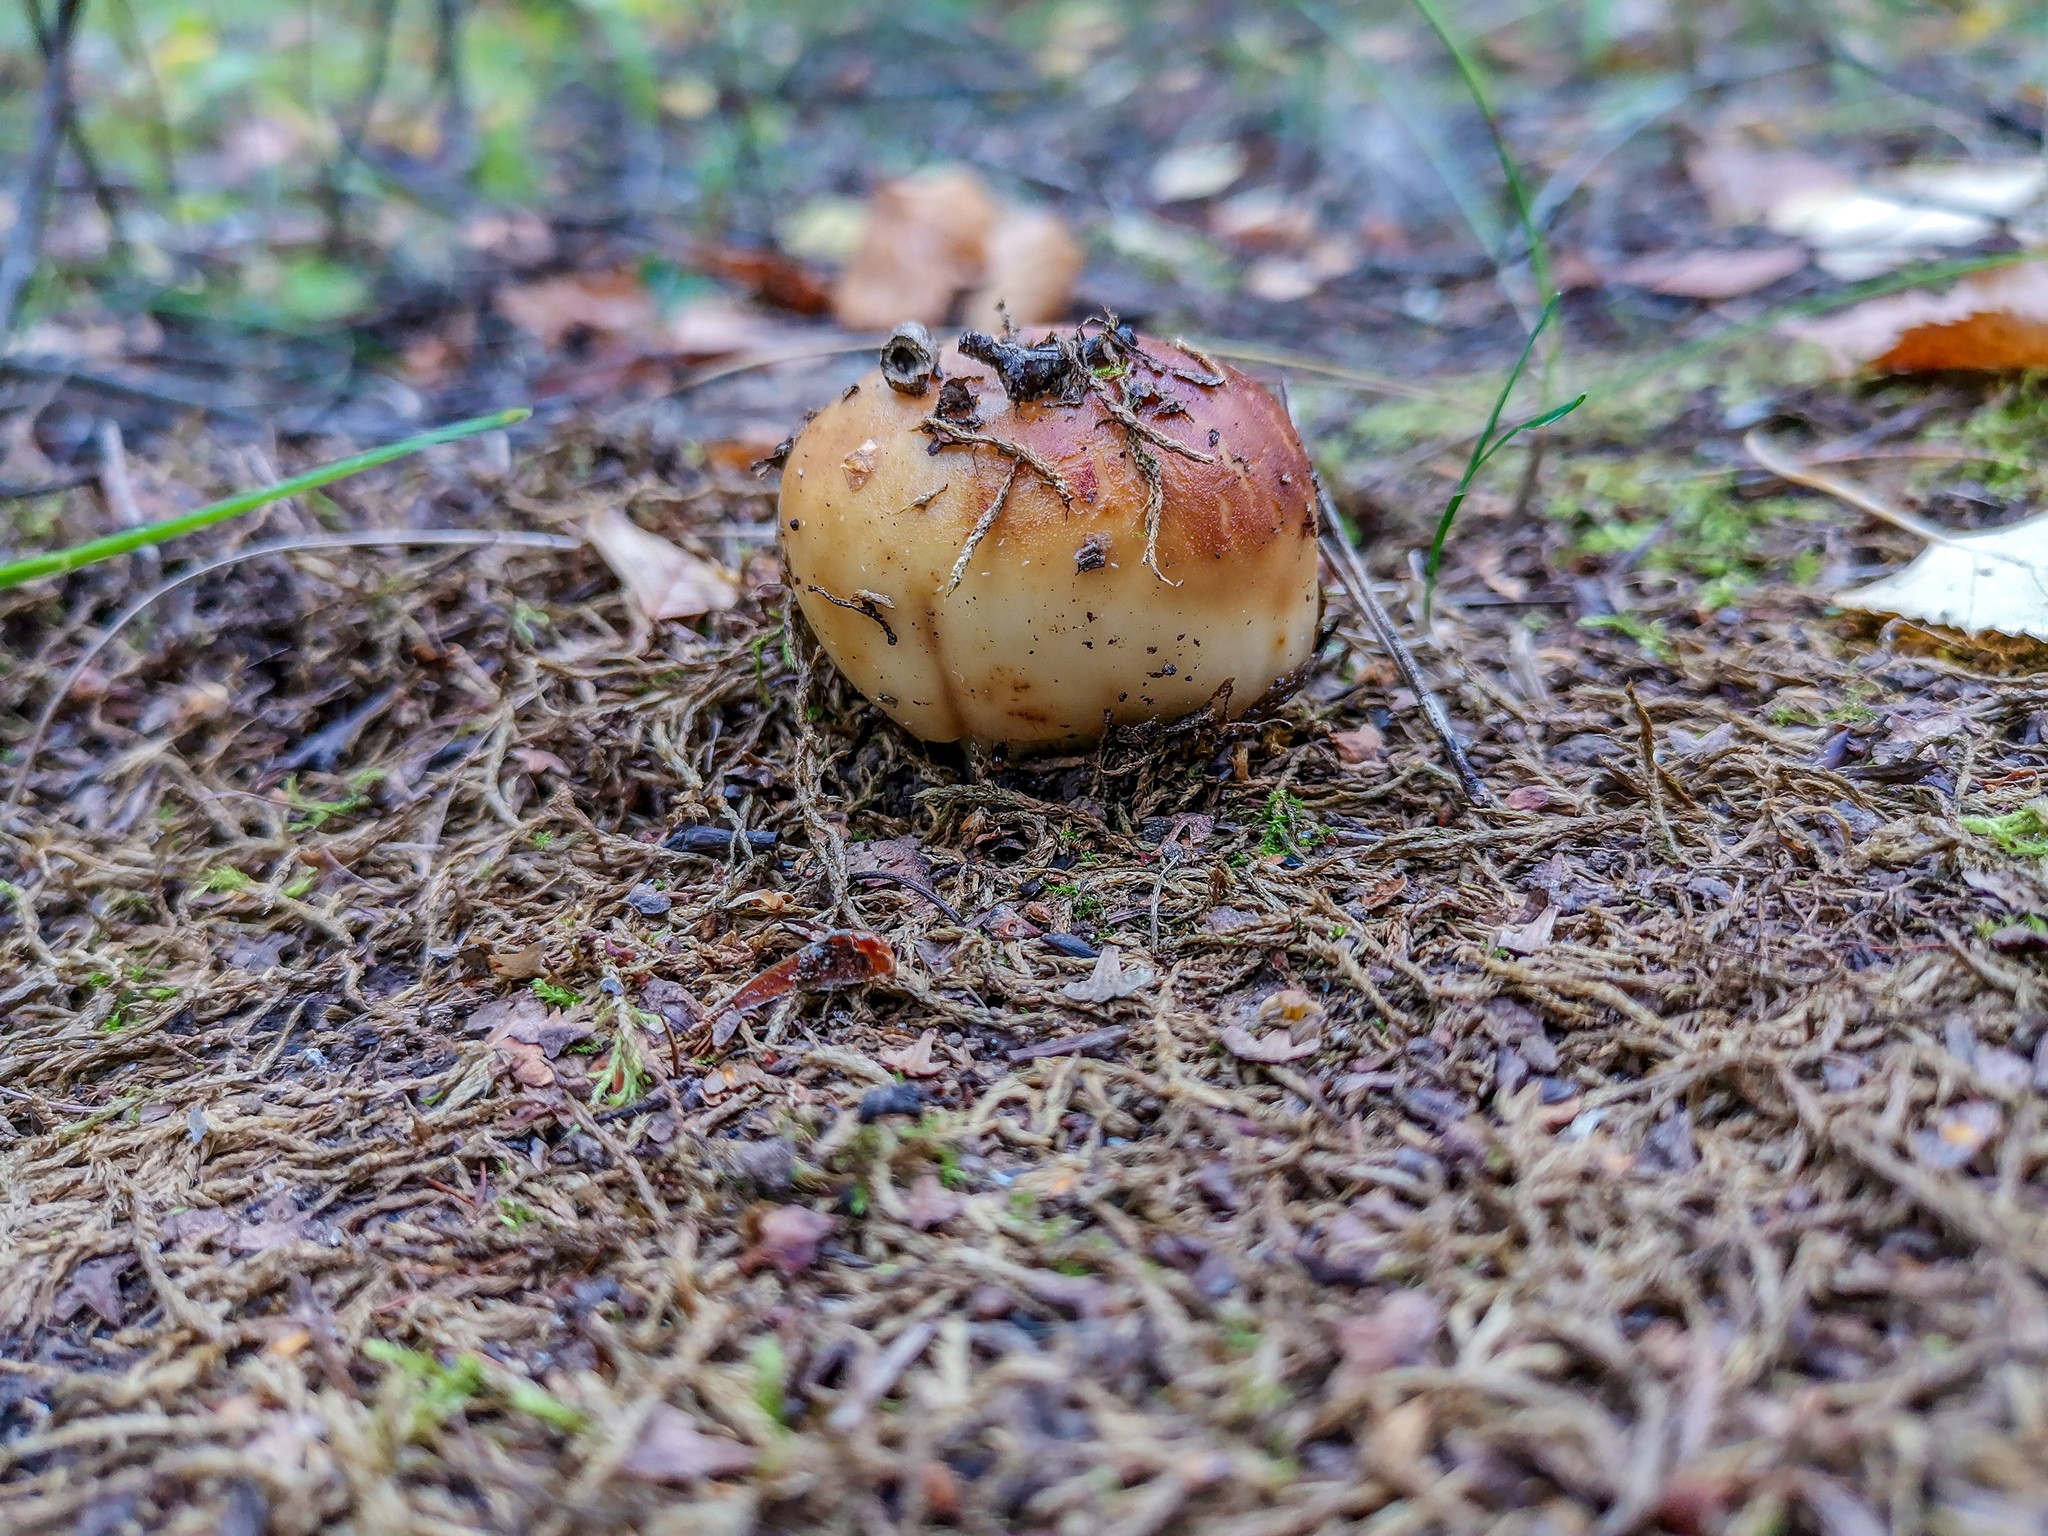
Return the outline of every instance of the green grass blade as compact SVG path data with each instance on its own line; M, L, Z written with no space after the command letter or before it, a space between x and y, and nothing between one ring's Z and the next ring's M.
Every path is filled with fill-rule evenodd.
M97 562L178 537L233 518L273 502L306 492L432 447L518 423L532 414L521 406L446 426L321 466L271 486L245 492L179 516L0 565L0 590L38 579L63 574Z
M1431 611L1443 550L1449 533L1476 476L1497 444L1495 435L1508 402L1542 334L1559 307L1559 298L1552 294L1528 336L1495 401L1485 427L1473 443L1472 450L1458 486L1440 518L1426 562L1424 606L1425 620ZM1547 412L1511 430L1509 436L1554 415ZM1577 407L1577 400L1556 415Z

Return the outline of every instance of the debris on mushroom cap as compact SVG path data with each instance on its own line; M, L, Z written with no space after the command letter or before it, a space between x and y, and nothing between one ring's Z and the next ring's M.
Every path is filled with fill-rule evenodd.
M1089 740L1112 724L1177 717L1207 708L1239 715L1308 661L1320 612L1314 473L1284 409L1262 386L1185 344L1141 336L1112 319L1036 339L968 332L924 363L922 328L900 327L883 351L882 388L859 387L822 412L799 433L783 469L780 520L791 585L808 620L839 667L892 718L922 737L1026 744Z

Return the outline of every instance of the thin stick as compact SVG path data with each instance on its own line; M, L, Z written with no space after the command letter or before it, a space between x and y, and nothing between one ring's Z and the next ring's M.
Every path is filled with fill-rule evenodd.
M33 140L15 199L16 218L0 261L0 343L12 334L23 293L39 265L44 227L65 133L70 93L71 46L84 0L60 0L53 22L46 33L45 68L37 105Z
M122 630L153 603L182 586L221 569L268 555L345 547L506 546L563 550L578 548L583 541L567 536L541 533L454 529L405 532L370 532L290 537L262 543L206 561L158 584L122 612L73 663L47 703L25 748L6 804L9 809L21 803L36 756L57 713L82 674Z
M1758 427L1751 430L1744 438L1745 451L1766 471L1790 483L1823 492L1931 544L1948 545L1958 542L1953 532L1896 507L1849 478L1820 472L1783 452Z
M1469 803L1487 809L1498 803L1468 759L1440 700L1425 680L1418 663L1374 591L1368 570L1350 541L1336 509L1318 479L1317 488L1322 524L1321 547L1340 581L1370 623L1382 647L1394 661L1452 767Z

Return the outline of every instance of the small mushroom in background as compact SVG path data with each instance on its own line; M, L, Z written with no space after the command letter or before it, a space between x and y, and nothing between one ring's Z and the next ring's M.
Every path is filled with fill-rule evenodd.
M1094 739L1111 724L1176 718L1218 703L1233 717L1282 686L1310 660L1320 613L1316 488L1308 457L1282 405L1258 383L1184 345L1143 337L1111 320L1032 343L970 331L941 351L918 324L902 325L882 350L881 367L803 427L784 464L779 517L791 584L806 617L837 666L899 724L927 740L1045 745Z

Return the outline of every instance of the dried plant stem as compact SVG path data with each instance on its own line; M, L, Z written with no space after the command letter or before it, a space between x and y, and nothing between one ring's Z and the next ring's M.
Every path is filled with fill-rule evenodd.
M988 506L979 517L952 569L943 591L949 593L957 588L964 576L973 555L997 519L1007 501L1017 476L1018 464L1013 460L1003 483Z
M1073 489L1056 466L1027 446L990 435L966 430L937 416L930 416L922 425L944 446L956 445L986 446L1011 459L1029 467L1058 495L1064 505L1071 506L1074 499Z
M1497 801L1471 764L1440 700L1423 677L1420 666L1373 590L1370 577L1325 489L1317 485L1322 524L1321 547L1344 587L1369 621L1382 647L1394 661L1449 761L1468 801L1478 807L1493 807Z

